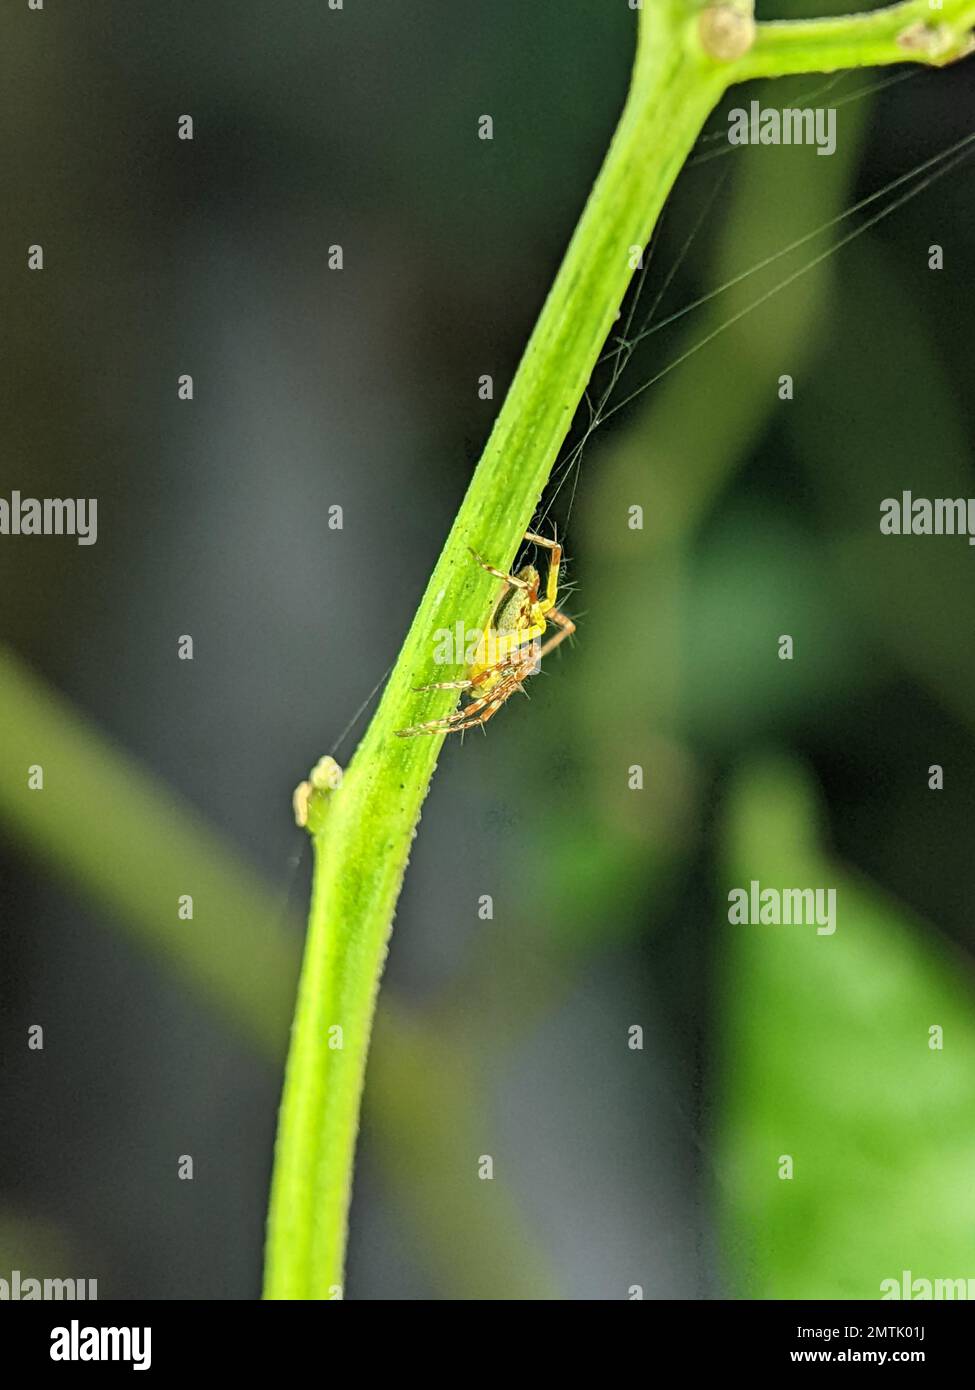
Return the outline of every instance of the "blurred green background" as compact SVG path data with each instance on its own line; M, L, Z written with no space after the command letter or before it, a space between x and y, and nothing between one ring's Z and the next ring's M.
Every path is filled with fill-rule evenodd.
M0 915L0 1274L97 1278L102 1298L256 1298L275 1117L308 882L290 790L340 734L394 656L600 161L625 92L634 17L623 2L363 3L102 3L3 14L3 439L0 493L99 498L99 540L0 539ZM446 744L419 830L383 985L356 1179L347 1296L365 1298L877 1297L887 1277L974 1278L975 1048L969 904L975 746L970 549L961 538L879 536L879 502L906 489L926 497L971 495L972 183L965 164L717 338L598 430L551 512L565 538L576 641L478 737ZM837 104L838 150L726 147L722 112L672 195L643 292L648 305L706 214L659 310L677 310L948 146L974 127L972 66L944 72L857 73L735 93L727 104ZM619 390L634 389L844 232L847 223L644 343ZM728 925L727 892L755 878L764 885L837 887L838 931ZM44 245L44 272L26 272L26 246ZM29 764L45 766L44 792L26 790ZM178 894L194 894L194 921L177 920ZM494 115L494 142L476 140L480 114ZM477 1180L479 1155L494 1156L495 1181ZM175 138L182 113L195 118L193 143ZM194 375L194 401L176 399L182 372ZM44 1051L27 1050L27 1027L41 1023ZM177 1180L179 1155L194 1156L193 1182ZM176 659L182 633L194 636L194 661ZM477 398L482 373L495 378L495 401ZM341 274L326 269L332 244L345 248Z

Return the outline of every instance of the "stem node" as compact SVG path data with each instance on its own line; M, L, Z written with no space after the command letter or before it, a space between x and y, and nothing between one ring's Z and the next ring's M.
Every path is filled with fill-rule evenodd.
M707 6L701 13L698 22L698 34L702 47L709 57L719 62L732 62L744 56L753 46L756 35L756 25L751 8L744 5L731 3L718 3Z

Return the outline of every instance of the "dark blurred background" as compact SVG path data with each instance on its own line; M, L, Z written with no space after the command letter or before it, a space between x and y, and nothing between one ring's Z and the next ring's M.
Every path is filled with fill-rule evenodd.
M365 3L107 0L34 12L9 0L2 18L3 495L98 497L98 541L1 537L0 1044L0 1273L97 1278L102 1298L256 1298L276 1109L308 876L290 790L339 736L392 662L599 164L625 93L635 17L622 0ZM598 429L550 510L565 539L577 640L480 737L447 743L419 829L384 981L356 1179L347 1296L362 1298L876 1297L885 1277L974 1277L975 1043L970 869L975 755L972 552L963 538L879 536L879 505L886 496L968 497L972 480L972 166L964 163L729 328ZM734 93L728 103L837 105L837 150L729 147L721 110L671 198L640 299L644 311L666 283L658 318L710 291L962 138L975 124L974 68L813 76ZM643 343L619 389L619 400L883 205L883 199ZM749 882L838 887L838 931L729 926L727 891ZM193 922L177 920L177 895L196 892ZM26 271L27 246L44 245L44 272ZM45 766L44 792L26 790L31 763ZM480 1154L495 1157L494 1183L476 1179ZM494 116L494 141L476 139L482 113ZM194 400L176 398L180 374L193 374ZM30 1025L44 1026L44 1051L26 1048ZM193 115L193 142L176 138L180 115ZM193 662L176 658L180 635L193 635Z

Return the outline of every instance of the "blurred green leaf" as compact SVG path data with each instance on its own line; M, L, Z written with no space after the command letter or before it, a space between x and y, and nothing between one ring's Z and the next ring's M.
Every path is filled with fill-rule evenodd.
M882 1281L910 1271L920 1279L971 1277L975 1218L975 1030L971 965L871 885L819 849L818 806L808 778L794 763L771 762L745 769L733 785L728 812L722 901L724 1034L719 1083L724 1099L720 1125L719 1170L726 1257L735 1295L773 1298L880 1298ZM834 935L818 935L814 926L731 925L727 921L727 889L748 886L755 879L764 887L835 887L838 919ZM794 1159L793 1180L778 1177L780 1155ZM944 1050L929 1048L929 1028L943 1028Z

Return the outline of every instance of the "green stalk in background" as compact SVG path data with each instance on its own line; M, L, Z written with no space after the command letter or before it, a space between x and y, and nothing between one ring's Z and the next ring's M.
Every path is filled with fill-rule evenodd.
M917 0L868 15L756 26L745 2L698 7L681 0L642 0L631 90L607 155L374 717L339 789L312 793L308 822L316 854L311 909L280 1116L268 1227L265 1297L303 1299L341 1297L348 1205L370 1029L394 911L415 831L442 737L398 739L395 731L451 712L457 692L414 693L415 685L461 673L432 667L434 632L463 619L469 627L485 623L498 584L471 560L471 548L501 568L511 565L628 287L635 249L646 245L680 167L709 115L730 84L751 78L902 61L944 63L969 51L975 0L946 0L938 12Z
M0 827L54 879L83 896L98 915L107 914L127 941L166 967L175 983L227 1024L275 1069L284 1061L301 949L294 922L283 915L280 895L240 858L219 832L159 780L111 742L70 702L0 643ZM446 1046L444 1022L428 1027L386 993L376 1026L367 1107L380 1158L400 1212L412 1224L420 1257L441 1288L460 1298L559 1298L559 1281L526 1231L525 1217L499 1176L489 1205L471 1188L455 1187L446 1207L439 1196L458 1171L459 1156L477 1143L480 1099L465 1039L454 1030ZM37 1213L23 1221L0 1204L0 1264L5 1247L18 1252L10 1267L36 1251ZM44 749L45 796L29 791L24 772ZM175 904L189 886L193 888L194 924L175 922ZM51 835L50 797L55 798L58 835ZM453 1238L454 1222L462 1226L469 1238L460 1244Z

